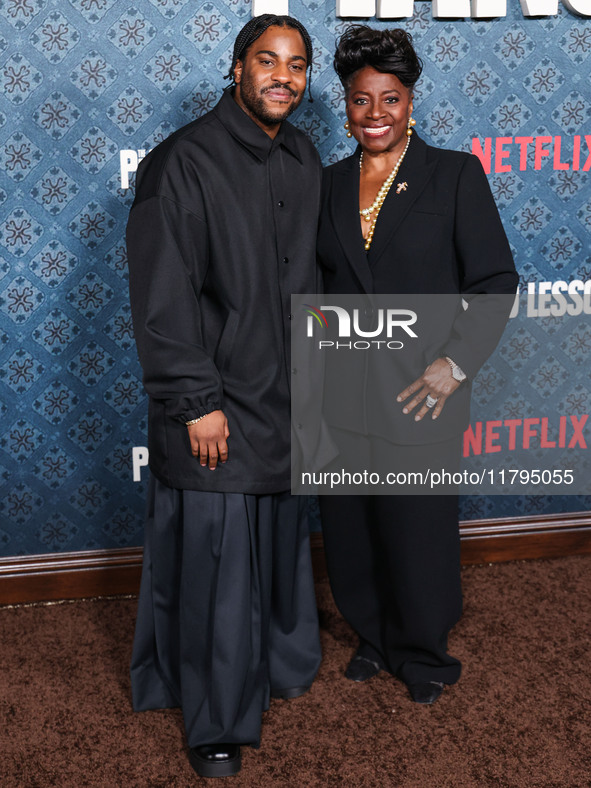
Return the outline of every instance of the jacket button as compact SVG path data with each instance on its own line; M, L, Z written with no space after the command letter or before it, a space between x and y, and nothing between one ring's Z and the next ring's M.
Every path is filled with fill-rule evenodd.
M293 319L293 314L289 314L288 319L291 320Z
M289 263L289 258L287 257L283 257L282 262L285 264Z
M284 207L284 203L281 199L277 204L279 208L280 208Z

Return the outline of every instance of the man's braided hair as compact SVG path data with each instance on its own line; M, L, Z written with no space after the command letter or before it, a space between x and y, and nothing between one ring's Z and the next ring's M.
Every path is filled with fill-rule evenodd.
M303 24L293 17L286 15L262 14L251 19L239 32L234 44L231 68L225 79L234 79L234 70L238 60L243 60L249 47L271 26L287 27L297 30L302 37L306 50L307 66L310 70L310 77L312 67L313 49L310 36ZM308 80L308 90L311 87Z

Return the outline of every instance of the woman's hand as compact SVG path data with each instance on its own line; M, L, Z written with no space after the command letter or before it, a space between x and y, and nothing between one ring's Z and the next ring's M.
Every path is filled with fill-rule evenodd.
M406 403L402 413L409 414L422 402L422 406L415 415L415 421L420 421L428 412L432 410L432 418L436 419L442 411L447 398L459 387L460 383L453 377L449 363L443 358L439 358L427 367L423 375L400 393L397 397L397 402L402 402L413 395L412 399ZM433 399L437 399L435 406L431 408L427 407L426 398L430 395Z

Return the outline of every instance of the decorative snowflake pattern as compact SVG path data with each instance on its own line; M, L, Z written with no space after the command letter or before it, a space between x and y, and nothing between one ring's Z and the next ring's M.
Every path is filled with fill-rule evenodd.
M116 2L116 0L69 0L74 8L92 25L99 23L110 9Z
M79 397L59 380L53 380L38 396L33 402L33 406L34 410L51 424L56 425L60 424L79 403Z
M61 355L80 333L80 328L73 320L60 309L55 309L50 312L36 328L33 332L33 339L48 352L55 356Z
M129 136L135 133L139 128L153 113L153 107L136 88L130 86L124 91L119 96L108 109L107 113L111 120L125 135Z
M27 485L21 483L12 486L10 490L0 501L0 512L7 522L19 527L29 522L34 515L40 510L44 503L44 499Z
M44 294L29 280L24 277L17 277L9 283L5 289L0 295L0 311L7 315L11 320L18 324L25 323L42 304L44 300Z
M43 433L30 422L26 419L18 419L0 438L0 447L16 461L21 464L27 461L45 441L45 437Z
M68 302L82 315L88 319L92 319L98 315L104 307L109 304L113 296L113 290L99 277L94 273L91 272L81 279L75 287L70 292L67 297Z
M80 62L70 75L70 80L84 95L88 99L93 102L100 98L108 87L116 80L118 73L116 69L108 63L104 56L99 52L95 50L91 50Z
M426 47L426 53L435 64L439 67L442 72L447 73L457 66L458 63L467 55L470 50L469 45L456 26L452 25L445 25L442 32Z
M127 506L121 506L115 513L105 524L103 530L105 534L111 538L116 545L123 546L129 544L140 526L142 521L140 517Z
M524 203L520 210L513 216L512 220L513 224L523 237L527 240L532 240L544 229L551 219L551 213L547 206L535 197L533 197Z
M129 416L135 410L139 403L144 403L143 387L140 380L130 373L126 371L121 374L106 391L104 395L104 401L116 412L123 417Z
M59 140L67 134L75 123L79 120L82 115L81 110L75 105L60 91L56 91L49 95L40 107L33 113L33 117L38 126L50 136L54 140Z
M190 96L183 101L181 106L184 112L192 118L197 118L209 111L214 107L218 100L218 93L214 85L207 80L203 80L197 86L196 90L192 92Z
M181 81L192 72L193 68L189 60L175 47L168 42L154 55L146 62L143 71L147 78L165 95L174 90Z
M52 64L59 64L80 40L80 33L60 11L55 11L46 18L32 34L30 38L32 45Z
M125 304L109 319L105 325L104 330L105 335L114 341L118 347L125 351L132 349L134 346L134 337L130 306Z
M76 535L79 529L69 520L61 514L56 512L50 516L38 530L37 535L40 543L47 549L53 551L57 551L64 550Z
M111 233L115 226L115 219L100 204L93 202L89 202L72 221L69 226L69 230L89 249L94 249Z
M156 27L136 9L132 7L127 10L108 31L107 35L113 45L119 49L126 57L133 59L139 56L143 50L152 40L156 35Z
M548 355L546 359L529 377L529 383L537 394L546 399L552 396L568 377L567 373L562 364L553 355Z
M566 134L573 134L580 133L582 127L591 117L591 103L588 97L583 95L577 91L571 91L563 101L556 107L552 113L552 118L563 130Z
M69 155L90 174L96 174L117 154L117 145L103 130L95 126L91 126L69 150Z
M48 286L53 287L57 286L60 282L61 277L66 276L76 264L76 258L72 255L57 241L52 241L43 248L31 261L29 266L32 271L45 281Z
M5 98L15 105L22 105L43 81L43 75L23 54L15 53L0 68L0 87Z
M62 448L54 446L45 453L34 467L33 471L36 477L40 479L49 489L58 489L64 485L67 481L77 470L78 464L72 457L68 456Z
M68 364L69 371L87 387L95 387L105 375L113 366L115 362L112 356L102 347L92 340L86 344Z
M39 361L25 348L18 348L7 360L0 369L0 380L17 394L20 395L28 391L43 374L45 368L43 364Z
M521 25L514 25L504 32L502 36L493 47L493 50L509 70L514 70L521 66L521 62L534 50L534 43Z
M525 78L524 85L534 100L540 104L545 104L553 95L565 83L565 78L554 62L548 58L544 58Z
M516 331L513 332L512 336L504 341L499 351L503 359L515 370L519 370L525 367L525 366L530 359L534 358L540 347L539 343L532 334L523 327L519 327Z
M89 410L82 414L76 422L70 427L67 433L68 438L85 453L90 455L96 452L112 431L110 423L98 412L94 410Z
M26 178L29 174L43 158L43 154L40 148L30 139L19 131L10 136L0 149L0 165L5 173L15 182L19 182Z
M557 271L569 266L570 263L578 254L582 247L581 242L572 233L568 227L562 225L554 234L542 248L542 253Z
M498 75L487 62L481 61L473 66L463 79L461 85L463 92L475 106L482 106L487 100L501 84L501 80Z
M42 175L40 179L31 190L31 195L50 215L55 216L61 213L80 191L78 184L59 166L53 166Z
M198 51L205 55L210 53L230 34L232 27L229 21L216 7L213 3L205 3L198 10L195 16L186 23L183 28L183 35L197 47Z
M92 517L103 508L111 496L108 489L92 478L87 478L83 483L79 485L70 497L69 504L79 511L87 518Z

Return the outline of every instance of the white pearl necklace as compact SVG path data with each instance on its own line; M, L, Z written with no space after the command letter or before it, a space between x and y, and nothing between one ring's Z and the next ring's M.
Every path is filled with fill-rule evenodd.
M380 188L374 201L368 208L360 209L359 213L367 222L371 221L373 216L373 220L369 230L368 236L365 240L365 250L369 251L374 233L379 213L389 191L397 175L403 160L408 149L411 137L408 135L405 147L402 153L398 159L393 169ZM362 170L363 156L363 150L359 160L360 171Z

